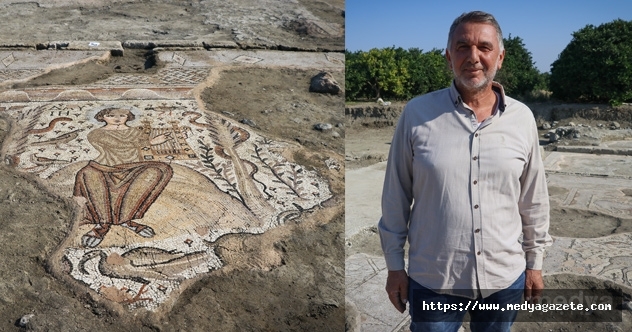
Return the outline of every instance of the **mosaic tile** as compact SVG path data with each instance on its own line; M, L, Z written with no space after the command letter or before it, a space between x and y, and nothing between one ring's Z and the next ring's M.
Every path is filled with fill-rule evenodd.
M20 102L0 102L0 109L16 124L4 153L6 161L18 170L38 176L43 184L63 197L74 198L82 212L60 249L64 272L109 300L127 305L130 309L143 308L156 311L175 294L180 294L182 282L220 268L223 264L215 252L216 241L223 236L240 233L259 234L299 217L332 197L328 183L313 171L285 159L281 153L291 144L269 139L221 115L203 113L194 99L124 99L129 89L115 99L107 100L97 91L61 91L59 95L83 95L83 100L59 100Z

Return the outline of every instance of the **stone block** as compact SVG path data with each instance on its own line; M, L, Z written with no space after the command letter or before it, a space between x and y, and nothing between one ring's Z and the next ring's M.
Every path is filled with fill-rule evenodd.
M48 49L66 50L79 51L110 51L113 56L123 56L123 47L119 41L52 41L48 43Z

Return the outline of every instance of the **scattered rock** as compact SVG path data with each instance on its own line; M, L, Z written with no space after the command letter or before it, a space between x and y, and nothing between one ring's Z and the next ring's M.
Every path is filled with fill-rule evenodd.
M222 111L222 113L229 116L234 117L235 115L234 113L226 111Z
M545 130L551 129L551 127L550 123L546 122L542 124L542 129Z
M311 92L324 93L335 94L339 94L341 91L340 85L336 82L331 73L325 72L321 72L313 77L312 77L309 90Z
M556 129L555 134L556 134L560 137L562 137L566 136L568 132L566 128L562 127L560 127Z
M239 121L241 122L239 123L242 123L252 127L256 127L256 126L255 122L249 119L243 119Z
M331 130L333 127L331 124L327 123L318 123L314 125L314 129L324 132L325 131Z
M610 129L614 130L622 128L621 127L619 123L615 121L610 124Z
M340 134L336 131L332 131L332 137L337 138L341 137L340 136Z
M381 98L378 98L377 101L377 103L383 106L387 106L391 105L391 102L389 101L385 101Z
M583 127L583 125L576 125L573 123L569 123L575 125L573 126L559 127L554 130L548 130L550 131L543 136L546 138L548 138L550 143L557 142L563 138L574 139L579 139L581 136L581 129L578 127ZM585 134L588 130L583 130Z
M326 160L325 161L326 166L330 169L333 169L340 170L340 164L334 159L332 158L330 158Z
M568 126L573 127L575 127L577 125L573 122L569 122Z
M20 327L25 328L26 328L30 321L34 316L34 314L27 314L23 316L22 316L19 321L18 324Z

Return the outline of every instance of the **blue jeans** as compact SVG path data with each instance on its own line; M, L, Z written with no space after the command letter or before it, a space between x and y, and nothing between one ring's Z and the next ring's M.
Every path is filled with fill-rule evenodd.
M473 300L463 297L436 293L429 289L422 286L413 280L409 278L409 311L413 321L410 326L411 332L457 332L462 324L465 314L469 311L471 320L470 327L472 332L509 332L511 327L517 316L517 310L478 310L480 304L499 304L502 309L508 304L519 304L523 296L525 281L524 271L517 280L509 287L497 292L486 298L479 297ZM430 303L445 305L449 305L449 310L439 310L437 306L431 308ZM473 309L475 302L477 306Z

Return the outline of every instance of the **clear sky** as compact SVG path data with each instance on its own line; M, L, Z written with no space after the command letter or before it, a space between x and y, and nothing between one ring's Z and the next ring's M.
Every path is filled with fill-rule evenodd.
M519 36L531 54L536 67L542 72L550 72L550 66L556 59L572 38L572 33L590 24L597 26L619 18L628 21L632 21L632 1L628 0L534 0L506 1L492 0L488 1L436 0L432 1L420 0L346 0L345 22L346 28L346 49L350 51L367 51L372 48L399 47L406 49L415 47L427 51L446 48L448 31L453 20L465 11L480 10L488 12L495 16L503 31L503 37Z

